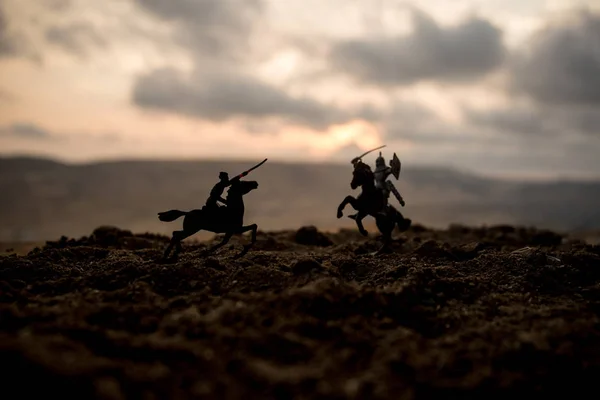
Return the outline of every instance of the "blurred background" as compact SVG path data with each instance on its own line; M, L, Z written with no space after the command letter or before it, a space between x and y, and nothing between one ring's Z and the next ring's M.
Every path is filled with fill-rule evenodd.
M600 228L600 2L565 0L424 0L416 1L368 0L0 0L0 242L39 241L90 234L98 225L114 225L128 230L171 234L181 223L160 223L155 214L163 210L201 208L221 169L235 175L268 157L269 161L246 178L259 181L260 188L246 196L247 220L265 230L293 229L311 223L323 230L356 227L352 219L335 217L336 208L346 195L360 193L350 189L353 157L381 144L387 163L396 152L403 165L399 181L392 180L406 201L404 209L391 199L405 216L427 226L510 224L531 225L563 231L589 232ZM373 166L379 152L364 157Z

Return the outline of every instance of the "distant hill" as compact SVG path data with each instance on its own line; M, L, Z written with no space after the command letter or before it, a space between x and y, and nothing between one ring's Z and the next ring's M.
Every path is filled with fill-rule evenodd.
M157 212L175 208L186 210L202 207L221 169L235 175L255 162L226 161L120 161L73 165L42 159L21 158L0 158L0 240L7 241L56 239L62 235L76 237L88 234L99 225L114 225L137 232L169 233L180 227L180 223L163 223L157 220ZM563 182L537 183L494 180L443 168L417 168L403 165L400 181L393 181L407 202L403 209L393 200L402 213L416 222L433 227L445 227L452 223L471 225L511 224L530 225L564 231L600 229L600 182ZM256 222L262 230L278 230L313 224L324 230L332 230L342 227L355 228L354 222L348 218L336 219L336 208L346 195L360 193L349 188L352 170L351 164L296 164L269 161L246 178L258 181L260 186L246 197L246 222ZM349 206L345 215L353 212Z

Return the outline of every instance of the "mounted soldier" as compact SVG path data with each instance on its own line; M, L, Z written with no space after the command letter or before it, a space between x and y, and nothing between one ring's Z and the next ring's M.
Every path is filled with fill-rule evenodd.
M223 199L222 195L225 189L235 183L240 181L241 178L246 176L250 172L255 169L259 167L266 162L266 159L262 161L262 162L248 170L236 176L230 180L227 172L220 172L219 177L220 181L213 187L203 209L210 212L216 212L220 211L221 206L217 203L219 202L227 206L227 200Z
M385 212L385 209L389 203L389 199L390 191L396 197L402 207L404 207L405 203L402 197L395 187L392 182L386 179L392 174L398 180L401 167L400 161L394 152L393 158L390 162L390 166L386 166L385 161L380 150L377 160L376 158L376 168L373 173L375 181L375 187L383 194L384 203L381 212ZM387 147L384 145L368 151L358 157L354 158L351 162L354 166L354 168L366 168L371 170L371 168L361 160L366 155L376 150ZM354 220L357 214L356 214L348 216Z
M391 181L386 179L392 174L398 181L401 167L400 161L394 152L393 158L390 162L390 166L386 166L385 161L380 151L376 162L376 168L374 172L375 182L375 186L382 191L387 205L390 193L392 192L403 208L405 206L405 202Z
M243 226L245 208L243 196L258 188L258 183L254 181L241 181L243 177L266 162L267 159L229 180L227 172L220 172L220 180L212 190L206 204L203 208L189 211L183 211L175 209L158 213L159 220L165 222L172 222L184 215L183 230L174 231L170 242L163 255L163 259L167 260L174 246L173 261L182 249L181 241L201 230L225 234L221 242L206 250L204 254L209 254L226 244L233 235L240 234L250 231L252 232L251 243L244 246L243 250L236 257L244 256L256 241L258 225L254 224ZM222 198L223 190L229 186L227 201ZM217 205L217 201L223 202L227 207Z
M383 252L392 241L392 232L395 226L402 232L407 230L411 225L412 221L401 214L395 207L388 203L389 193L392 192L404 207L404 201L392 183L386 180L390 174L398 179L401 165L398 156L394 155L389 167L385 166L385 160L380 153L374 173L370 166L362 161L362 157L375 150L385 147L385 145L367 152L351 161L354 167L352 180L349 186L354 190L361 186L361 192L358 197L346 196L337 208L337 218L342 218L345 205L351 205L358 213L347 216L355 221L360 233L365 236L369 235L361 222L368 214L374 218L378 229L382 233L383 245L375 254Z
M226 187L230 185L229 177L227 172L220 172L219 177L220 181L214 185L213 189L212 189L204 207L206 210L213 211L220 207L218 203L219 202L226 205L227 203L225 199L223 199L222 195Z

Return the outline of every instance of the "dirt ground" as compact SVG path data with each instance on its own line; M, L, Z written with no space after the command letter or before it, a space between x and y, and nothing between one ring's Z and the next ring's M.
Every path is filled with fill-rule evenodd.
M207 243L188 243L176 264L158 263L168 237L137 234L101 226L87 238L54 241L25 255L7 254L0 257L0 359L3 399L37 397L119 399L252 399L344 399L505 398L511 395L562 395L600 398L600 247L545 231L507 226L474 229L455 225L444 231L415 226L398 237L393 253L374 258L370 253L380 247L376 237L362 238L354 230L325 235L307 226L297 231L259 233L257 244L245 258L233 259L247 238L240 238L211 257L200 256Z

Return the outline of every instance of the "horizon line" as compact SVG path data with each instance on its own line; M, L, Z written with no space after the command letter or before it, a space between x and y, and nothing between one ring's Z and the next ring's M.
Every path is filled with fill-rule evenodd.
M261 160L248 157L212 157L208 156L200 157L166 157L130 156L108 157L80 161L70 160L57 156L28 153L0 153L0 160L23 159L46 161L68 166L80 166L117 163L150 163L155 162L174 163L197 162L228 162L253 163ZM431 170L439 170L453 172L484 179L511 182L529 182L533 183L540 182L573 182L600 183L600 175L589 176L585 175L575 176L556 175L552 176L540 176L523 174L519 175L512 173L480 173L464 168L457 167L452 165L415 163L407 166L402 165L402 169ZM267 157L272 163L290 165L322 165L345 166L345 162L334 160L289 160L275 156L276 157ZM352 164L348 162L348 167Z

